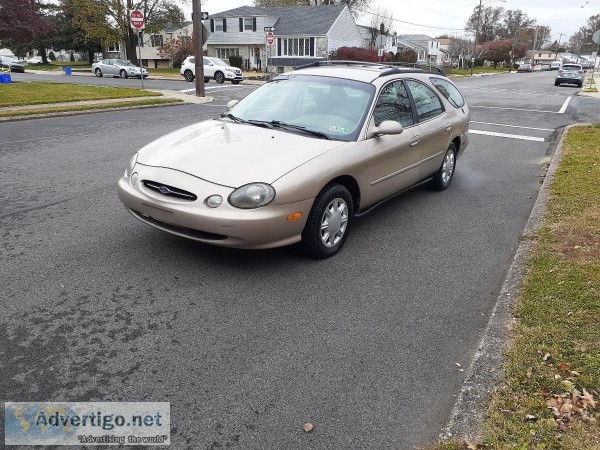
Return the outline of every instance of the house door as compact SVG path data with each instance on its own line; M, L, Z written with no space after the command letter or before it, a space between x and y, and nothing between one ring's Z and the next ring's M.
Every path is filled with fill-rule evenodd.
M262 71L262 62L260 53L260 49L259 47L255 47L254 49L253 66L257 68L258 71Z

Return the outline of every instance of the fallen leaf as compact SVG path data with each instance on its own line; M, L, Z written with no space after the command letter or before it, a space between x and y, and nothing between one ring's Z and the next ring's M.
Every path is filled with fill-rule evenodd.
M567 391L571 392L571 391L574 387L573 383L571 381L567 380L563 380L561 383L567 390Z
M531 421L536 421L538 419L537 416L531 414L527 414L525 417L526 420Z
M583 408L587 408L588 405L592 411L596 409L596 403L592 395L584 388L583 390L583 394L581 397L583 404Z
M554 377L555 380L558 380L562 378L561 375L557 374L555 374Z
M557 367L559 371L563 372L567 372L571 367L571 365L567 363L563 362L560 362Z
M558 422L559 429L562 431L566 431L568 427L564 422L560 421L561 422Z
M543 357L542 359L543 361L547 361L551 356L550 353L546 352Z
M303 426L303 430L307 433L313 431L314 427L311 423L307 423Z
M575 377L580 376L580 373L576 371L571 371L573 370L569 371L569 373Z
M456 366L460 368L461 366L461 364L457 363L455 363Z

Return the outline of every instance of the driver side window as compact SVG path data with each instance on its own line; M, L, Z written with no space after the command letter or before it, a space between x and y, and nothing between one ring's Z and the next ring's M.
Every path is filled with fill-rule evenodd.
M374 115L375 126L379 126L383 121L388 120L399 122L404 128L414 124L410 101L408 95L406 88L401 81L397 81L385 85L381 91L374 110L373 117Z

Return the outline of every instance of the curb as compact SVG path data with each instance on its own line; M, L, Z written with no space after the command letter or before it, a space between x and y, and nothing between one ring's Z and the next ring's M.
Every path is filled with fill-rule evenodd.
M526 266L534 240L533 236L541 225L547 206L550 186L557 168L563 157L565 139L570 129L579 126L587 126L591 124L572 124L563 129L557 146L551 157L551 161L533 207L522 234L522 238L515 253L499 295L472 362L467 371L466 376L451 413L449 421L439 436L441 440L460 439L476 442L481 440L481 426L485 412L486 400L500 378L505 360L503 354L510 342L509 334L515 319L511 315L511 307L518 297L526 270Z

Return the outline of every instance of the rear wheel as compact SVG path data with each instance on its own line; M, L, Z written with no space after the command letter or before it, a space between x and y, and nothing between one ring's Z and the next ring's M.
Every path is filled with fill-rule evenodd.
M122 69L120 72L120 77L124 79L128 78L128 76L126 70Z
M189 70L185 70L184 75L184 79L189 82L191 82L193 81L195 77L191 70L187 69Z
M444 157L442 164L438 170L434 175L432 181L432 185L434 189L440 191L445 190L449 186L454 174L455 169L456 153L456 146L452 143L451 143Z
M215 81L219 84L223 84L225 80L225 77L223 73L221 72L216 72L214 76Z
M96 67L95 72L96 77L102 77L103 75L101 69L97 68Z
M354 213L352 196L345 186L333 184L326 187L317 197L314 203L302 234L302 246L306 254L314 258L321 259L331 257L342 248L348 236Z
M204 77L204 83L208 83L210 80L210 78L206 77Z

